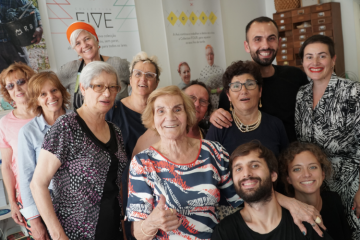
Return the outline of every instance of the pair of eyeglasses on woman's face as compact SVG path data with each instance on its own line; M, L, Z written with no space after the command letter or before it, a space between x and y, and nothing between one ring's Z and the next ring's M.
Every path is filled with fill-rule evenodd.
M151 80L155 79L157 75L156 73L148 72L144 72L140 70L136 69L133 69L133 75L137 78L141 78L144 74L145 76L145 78L149 80Z
M251 90L255 89L257 85L257 81L256 80L248 79L247 79L245 83L237 82L231 83L230 82L228 86L229 86L232 92L237 92L241 90L243 85L244 85L247 90Z
M117 85L106 86L103 84L91 84L89 85L93 90L94 91L98 93L101 93L105 91L107 89L108 89L110 93L117 93L119 92L121 87Z
M210 104L209 103L207 100L200 98L199 101L200 105L206 107ZM199 99L195 96L191 95L190 95L189 96L192 100L194 103Z
M19 86L21 86L25 84L26 83L26 79L22 79L24 78L20 79L19 79L14 82L16 83L9 83L4 87L8 90L13 90L15 86L15 84Z

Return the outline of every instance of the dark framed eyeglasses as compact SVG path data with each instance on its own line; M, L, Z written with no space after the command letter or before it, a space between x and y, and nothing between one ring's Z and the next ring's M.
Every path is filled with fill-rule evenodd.
M208 101L204 99L200 98L199 101L200 105L206 107L209 105L209 101ZM191 95L190 95L189 96L194 103L199 99L195 96Z
M93 90L94 91L98 93L101 93L105 91L107 89L108 89L110 93L118 93L120 91L121 87L117 85L106 86L103 84L91 84L89 85Z
M10 83L5 86L6 89L9 90L13 90L15 86L16 83L16 85L21 86L25 84L27 80L23 78L21 79L16 80L15 84L14 83Z
M244 85L247 90L251 90L255 89L257 85L257 81L256 80L248 79L247 79L245 83L237 82L231 83L230 82L228 86L229 86L232 92L237 92L241 90L243 85Z

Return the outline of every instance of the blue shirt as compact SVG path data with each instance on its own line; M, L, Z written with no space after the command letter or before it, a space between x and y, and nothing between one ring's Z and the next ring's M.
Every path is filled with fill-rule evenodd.
M47 132L51 127L45 120L43 115L39 115L41 116L36 117L29 122L20 129L18 137L18 165L20 190L22 201L23 207L20 211L25 218L29 220L39 217L40 215L38 211L30 189L30 183L32 179L37 163L44 137ZM52 180L48 188L52 190ZM66 113L71 112L70 110L67 110Z

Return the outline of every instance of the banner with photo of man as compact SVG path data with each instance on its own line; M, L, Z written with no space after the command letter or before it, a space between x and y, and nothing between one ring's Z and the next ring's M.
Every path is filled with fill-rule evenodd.
M211 91L210 99L214 107L217 107L222 85L222 75L226 67L225 51L223 33L220 0L162 0L163 9L171 72L172 84L177 85L181 88L185 87L190 81L197 79L205 83Z

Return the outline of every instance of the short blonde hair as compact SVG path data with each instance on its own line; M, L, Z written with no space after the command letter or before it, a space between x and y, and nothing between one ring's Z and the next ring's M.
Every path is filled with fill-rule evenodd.
M51 71L45 71L47 72L42 72L34 75L30 78L28 86L28 94L29 100L28 105L28 109L33 111L33 112L39 116L39 115L43 114L43 110L41 106L38 105L38 97L40 96L42 88L47 81L50 81L54 87L55 87L61 92L63 100L62 104L62 108L65 109L70 105L70 95L66 89L61 83L59 79L55 73Z
M160 79L159 77L161 73L162 69L161 68L158 64L158 60L156 56L153 56L149 57L146 52L142 51L135 55L131 63L129 68L130 72L130 75L132 75L134 67L136 64L137 63L141 61L141 62L146 63L150 63L155 67L157 76L156 77L158 83Z
M0 93L6 102L12 102L13 100L10 96L7 89L5 88L6 84L6 80L5 79L15 72L21 72L25 75L25 79L28 81L36 72L30 67L24 63L20 62L16 62L12 64L7 68L2 71L0 75Z
M167 95L174 96L179 96L182 98L185 111L185 112L187 116L187 120L186 133L190 132L189 131L196 123L195 107L193 102L189 96L188 96L176 86L171 85L173 86L169 86L161 88L156 90L150 94L147 101L147 105L142 115L142 121L144 126L149 129L152 129L154 124L154 103L157 98L163 96Z

